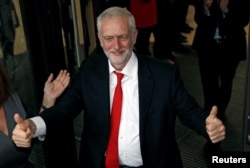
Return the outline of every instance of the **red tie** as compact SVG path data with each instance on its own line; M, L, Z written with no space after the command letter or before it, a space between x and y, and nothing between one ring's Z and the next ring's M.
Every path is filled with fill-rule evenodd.
M117 83L114 94L113 103L111 113L110 133L110 135L109 140L106 152L106 168L119 168L118 146L118 139L120 120L121 116L122 102L123 93L122 92L121 81L124 75L124 74L119 73L115 72L115 73L117 76Z

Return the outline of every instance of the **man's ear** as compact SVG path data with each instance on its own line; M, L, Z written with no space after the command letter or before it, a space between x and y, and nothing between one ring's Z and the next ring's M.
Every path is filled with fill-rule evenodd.
M134 33L133 36L133 45L136 43L138 32L137 28L133 33Z
M103 45L103 44L101 36L99 32L97 34L100 44L101 48Z

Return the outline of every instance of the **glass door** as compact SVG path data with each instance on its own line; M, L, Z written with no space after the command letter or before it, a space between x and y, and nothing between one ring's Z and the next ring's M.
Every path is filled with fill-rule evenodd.
M244 122L244 127L243 144L243 151L248 152L250 152L250 102L249 104L250 100L250 58L249 60L250 54L250 25L248 25L248 54L247 52L248 60L247 74L246 87L246 94L245 105Z

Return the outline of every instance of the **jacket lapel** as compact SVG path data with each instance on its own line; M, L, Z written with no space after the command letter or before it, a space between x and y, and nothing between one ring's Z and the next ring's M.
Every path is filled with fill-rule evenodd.
M98 105L101 110L99 111L103 113L100 113L106 120L109 124L110 114L110 94L109 89L110 91L109 84L109 71L108 60L104 54L102 56L101 54L101 59L99 61L99 65L96 66L96 76L97 82L96 80L96 85L98 85L97 89L97 93L100 93L98 98L100 103L99 105Z
M141 144L144 131L144 128L148 115L151 104L152 97L153 93L154 82L152 74L146 60L141 57L138 56L138 70L139 96L139 104L140 126L140 130Z

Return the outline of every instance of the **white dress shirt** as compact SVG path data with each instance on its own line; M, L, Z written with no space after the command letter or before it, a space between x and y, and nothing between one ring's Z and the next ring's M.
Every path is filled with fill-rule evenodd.
M140 147L139 126L139 105L138 82L138 62L137 57L133 54L129 61L122 71L119 71L124 74L122 81L123 98L121 119L119 132L118 143L119 157L120 165L125 165L135 167L143 165L142 160ZM117 82L117 78L114 73L115 69L111 65L109 61L110 83L110 107L112 107L112 104L114 92Z

